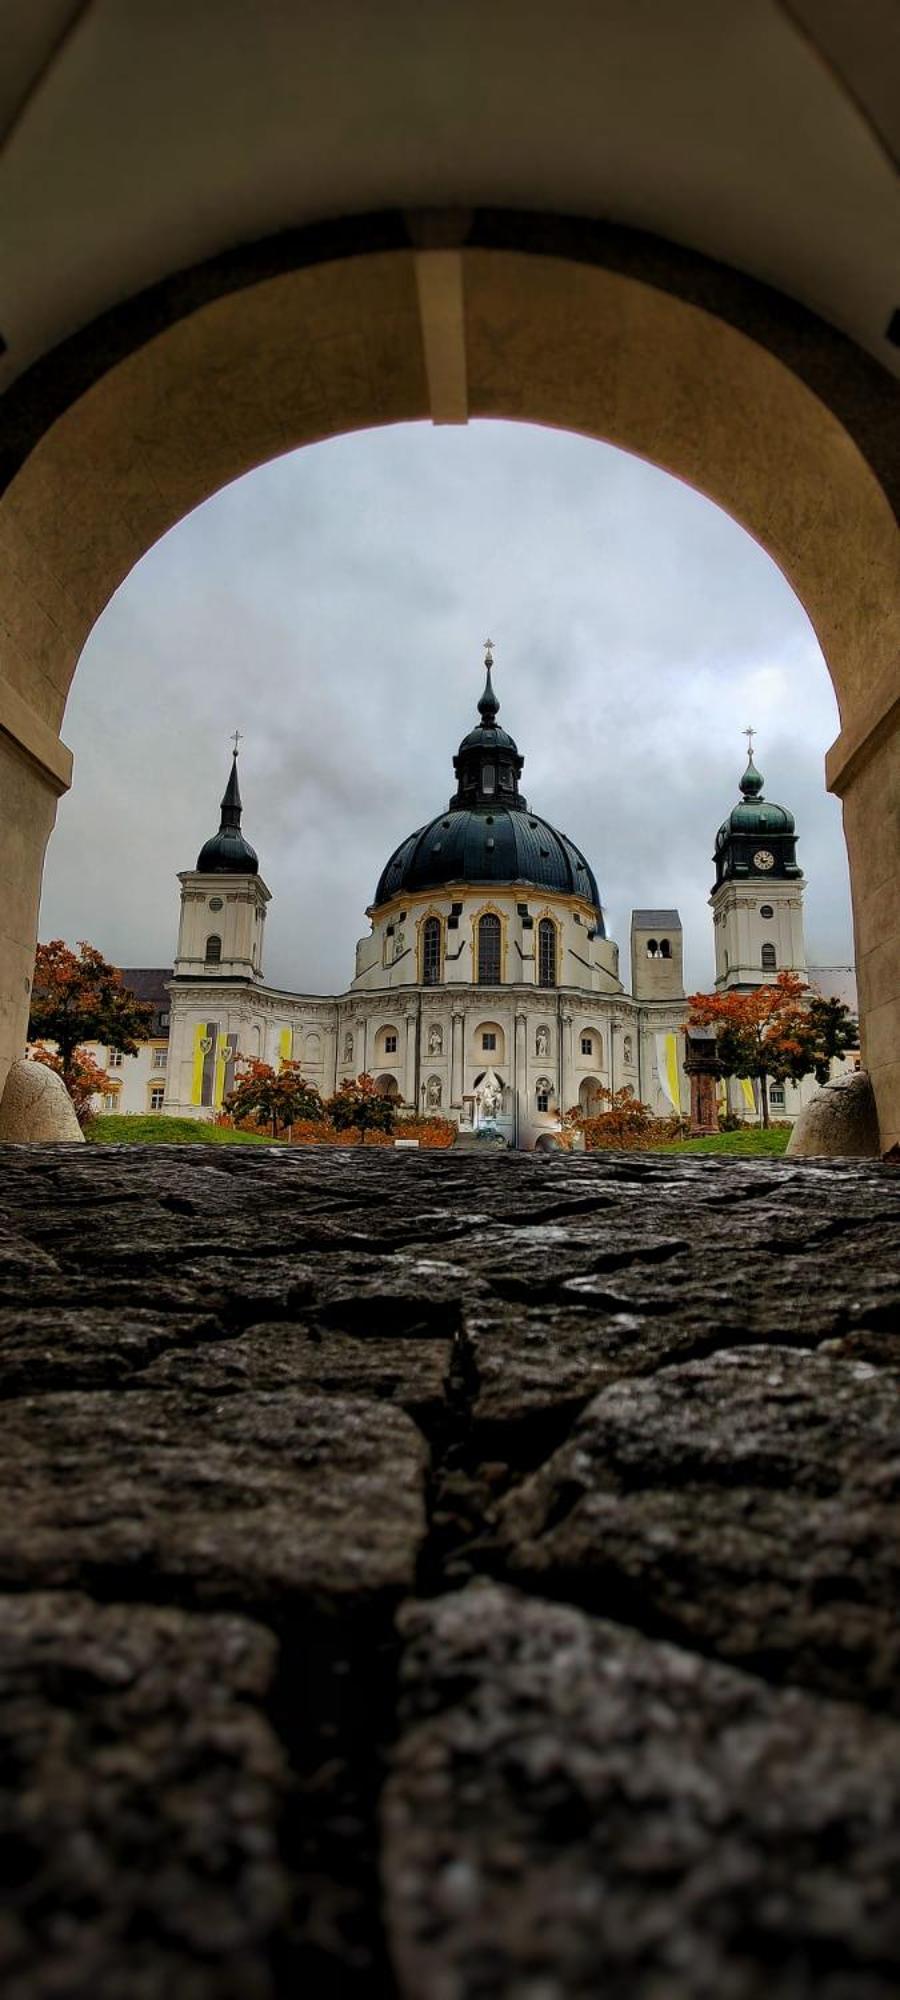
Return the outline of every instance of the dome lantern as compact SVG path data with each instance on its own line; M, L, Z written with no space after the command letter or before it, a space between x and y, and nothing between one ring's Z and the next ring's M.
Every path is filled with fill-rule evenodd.
M745 879L757 876L761 879L800 878L802 871L796 859L796 837L794 817L788 809L764 798L764 778L755 766L752 751L752 731L746 731L750 744L747 767L739 783L740 799L717 831L715 846L716 887L727 879Z

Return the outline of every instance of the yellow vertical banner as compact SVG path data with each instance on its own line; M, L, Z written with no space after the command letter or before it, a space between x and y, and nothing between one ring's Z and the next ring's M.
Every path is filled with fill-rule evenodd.
M289 1027L283 1027L280 1032L279 1053L279 1067L293 1059L293 1030Z
M206 1023L197 1023L193 1034L192 1057L192 1075L191 1102L199 1106L202 1102L204 1058L208 1044Z
M750 1078L742 1077L738 1079L744 1102L746 1108L755 1115L757 1111L756 1097L753 1083Z
M664 1033L656 1032L655 1039L659 1082L662 1090L675 1112L680 1112L680 1082L678 1036L673 1032Z

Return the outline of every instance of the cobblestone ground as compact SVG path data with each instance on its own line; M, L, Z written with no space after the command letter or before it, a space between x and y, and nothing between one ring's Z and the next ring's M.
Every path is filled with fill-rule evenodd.
M7 1890L0 1931L3 2000L283 2000L302 1994L435 2000L895 2000L900 1987L899 1178L888 1167L618 1155L596 1159L217 1149L0 1150L0 1847Z

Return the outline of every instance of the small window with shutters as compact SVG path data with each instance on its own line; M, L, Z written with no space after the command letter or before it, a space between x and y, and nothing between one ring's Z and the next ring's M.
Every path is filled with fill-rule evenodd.
M761 952L761 965L763 970L775 970L777 963L775 946L767 943L762 945Z
M205 959L206 964L220 963L222 955L222 943L221 936L217 934L211 934L206 938Z

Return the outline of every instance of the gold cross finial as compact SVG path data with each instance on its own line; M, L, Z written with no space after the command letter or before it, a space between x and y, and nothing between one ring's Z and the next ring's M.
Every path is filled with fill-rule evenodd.
M493 650L493 640L489 637L484 641L485 657L492 656Z
M753 727L749 726L741 732L747 737L748 743L748 757L752 762L753 738L757 732Z
M233 753L235 757L238 755L238 750L239 742L243 740L242 733L235 729L232 740L234 745L234 749Z

